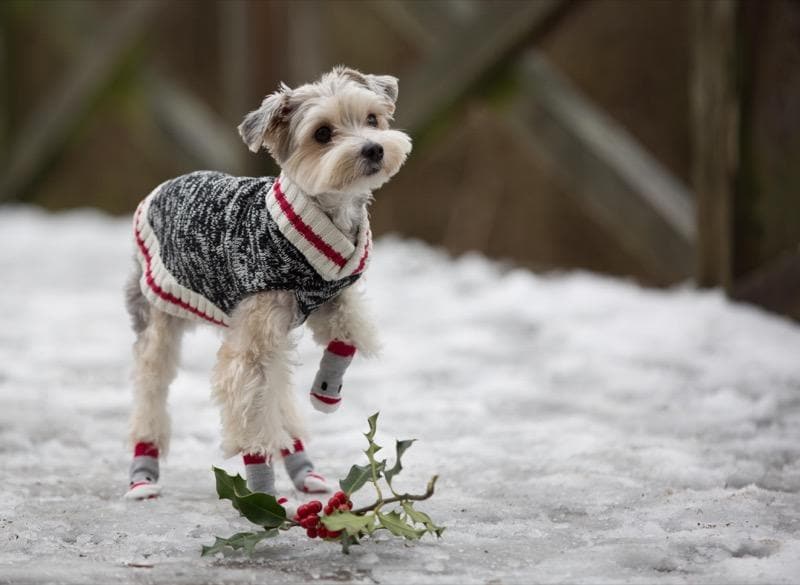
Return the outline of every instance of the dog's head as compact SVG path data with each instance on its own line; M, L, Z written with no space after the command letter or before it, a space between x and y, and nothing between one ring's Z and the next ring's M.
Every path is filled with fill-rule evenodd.
M378 188L397 172L411 150L411 140L405 133L389 128L398 94L398 79L392 76L363 74L355 70L339 66L322 76L319 81L292 89L282 83L279 90L265 98L260 107L246 116L238 129L245 143L255 153L265 146L287 176L309 195L327 193L360 194Z

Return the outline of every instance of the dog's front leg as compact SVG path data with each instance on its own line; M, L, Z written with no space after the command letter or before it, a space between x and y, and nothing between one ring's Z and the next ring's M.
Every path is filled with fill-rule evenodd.
M344 374L357 350L368 356L376 354L379 348L376 330L368 316L361 293L350 287L310 315L307 321L317 343L326 347L316 376L310 392L311 401L314 408L323 412L332 412L339 408Z
M214 398L222 406L223 450L227 457L241 452L244 456L248 487L252 490L275 494L274 476L270 457L282 449L291 447L294 438L303 433L290 391L290 354L293 342L289 334L295 317L295 299L289 292L265 292L244 299L235 310L218 355L212 381Z

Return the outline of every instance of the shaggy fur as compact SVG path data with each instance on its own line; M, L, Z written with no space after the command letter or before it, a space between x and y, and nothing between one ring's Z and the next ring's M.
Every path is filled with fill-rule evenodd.
M367 75L339 66L316 82L293 89L283 84L278 91L266 97L259 108L248 114L238 129L244 141L254 153L265 146L282 168L281 181L287 190L300 189L327 214L338 228L353 240L375 190L396 174L412 148L408 135L389 128L398 93L396 77ZM291 357L295 346L292 333L298 308L292 291L271 291L248 296L234 309L214 366L212 380L213 396L221 411L223 451L227 457L240 453L275 455L306 434L291 393ZM134 348L134 405L130 426L131 443L151 443L165 454L169 446L170 422L166 407L168 388L176 374L181 336L187 323L150 306L139 288L141 273L137 266L126 289L127 305L137 339ZM352 286L308 316L307 322L316 342L324 346L335 339L351 344L366 356L374 355L379 349L376 332L365 312L360 292ZM381 145L383 157L377 161L364 154L365 145ZM331 130L331 141L321 144L314 135L323 125Z

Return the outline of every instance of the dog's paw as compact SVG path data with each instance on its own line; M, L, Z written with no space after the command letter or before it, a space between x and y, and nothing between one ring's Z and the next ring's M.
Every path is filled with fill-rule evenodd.
M123 497L129 500L140 500L157 498L160 494L161 488L158 484L145 481L137 482L131 484L128 490Z
M326 478L317 472L311 471L304 476L296 485L297 489L305 493L310 494L328 493L332 491L332 487Z
M313 407L320 412L331 413L337 410L341 403L341 397L337 397L311 392L310 395L310 400Z
M300 503L293 499L290 499L286 497L277 497L277 502L285 509L286 513L286 517L290 519L295 517L297 514L297 510L299 509Z

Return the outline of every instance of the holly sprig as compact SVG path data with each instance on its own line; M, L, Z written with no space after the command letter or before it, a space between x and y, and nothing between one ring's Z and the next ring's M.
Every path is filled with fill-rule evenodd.
M288 518L286 510L272 495L250 491L241 475L232 476L220 468L213 467L219 499L227 499L240 514L262 529L256 531L239 533L227 538L216 537L214 544L202 547L202 556L214 555L227 549L242 550L251 555L260 542L294 528L305 528L307 536L341 544L344 553L348 553L350 547L382 530L408 540L416 540L428 533L440 538L445 528L434 523L430 516L414 507L416 502L427 500L433 496L438 476L432 476L423 494L398 493L391 482L402 470L402 456L416 440L396 440L394 465L390 468L386 459L379 460L376 455L383 448L375 442L379 412L368 418L369 431L364 434L369 445L364 452L367 458L367 465L353 465L344 479L339 482L340 491L330 498L326 506L317 500L301 505L294 518ZM350 497L369 483L375 489L376 499L372 504L354 510ZM386 498L382 482L391 495Z

